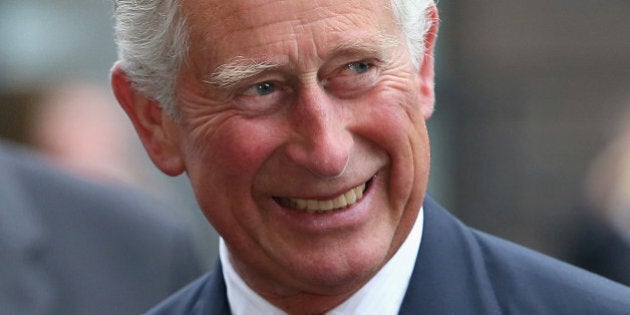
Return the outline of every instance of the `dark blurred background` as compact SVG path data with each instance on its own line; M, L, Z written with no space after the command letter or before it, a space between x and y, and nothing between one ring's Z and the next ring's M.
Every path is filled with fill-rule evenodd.
M624 114L630 106L630 1L610 0L439 1L442 21L437 54L437 110L429 123L434 154L430 191L439 201L470 225L569 261L574 259L573 250L588 202L584 187L590 165L618 133L624 122ZM108 71L116 57L112 38L111 3L106 0L43 0L15 1L0 0L0 135L58 154L62 149L54 149L35 132L43 122L52 120L52 113L40 114L51 103L59 103L58 91L86 91L86 85L103 92L102 104L113 111L112 126L120 132L117 153L123 160L111 157L112 168L118 169L119 179L132 182L177 204L183 215L191 215L200 234L199 249L207 253L210 262L216 254L216 236L199 213L185 178L169 178L155 170L144 154L128 123L109 92ZM84 93L70 98L85 104L97 98ZM65 133L62 143L72 142L71 133ZM52 123L60 127L71 122ZM75 113L64 116L84 117Z
M630 106L630 1L567 0L487 1L440 1L439 6L442 14L441 47L438 57L438 101L435 122L446 136L433 133L433 143L441 149L435 157L436 174L447 182L438 187L441 200L468 224L562 258L569 258L565 247L577 223L576 212L586 201L584 187L588 168L598 154L616 134L621 124L628 123L621 118Z

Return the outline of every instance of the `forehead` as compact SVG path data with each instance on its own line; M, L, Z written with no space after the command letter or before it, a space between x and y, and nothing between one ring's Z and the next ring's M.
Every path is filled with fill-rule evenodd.
M186 16L190 34L190 51L193 56L205 59L204 62L218 63L241 56L250 57L254 56L281 55L290 59L312 56L325 57L326 51L346 42L368 41L376 36L385 34L392 35L397 32L393 15L387 0L342 1L338 0L243 0L229 1L188 0L183 2L182 13Z

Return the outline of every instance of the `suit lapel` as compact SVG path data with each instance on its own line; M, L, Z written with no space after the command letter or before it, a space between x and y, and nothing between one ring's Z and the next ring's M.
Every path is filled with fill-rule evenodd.
M424 204L425 225L423 231L421 246L407 291L401 307L400 314L495 314L500 313L497 304L496 299L489 282L479 247L473 236L472 231L427 197Z
M229 304L227 297L227 293L220 260L218 260L213 271L209 274L207 280L201 293L201 297L197 299L197 304L193 309L193 314L216 315L227 315L231 314Z

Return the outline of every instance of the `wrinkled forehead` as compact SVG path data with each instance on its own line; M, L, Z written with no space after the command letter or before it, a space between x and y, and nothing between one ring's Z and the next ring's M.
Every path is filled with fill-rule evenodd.
M191 54L203 54L205 59L218 60L229 60L241 55L249 56L266 55L285 50L288 55L293 54L303 56L310 54L322 54L328 47L338 46L340 41L358 40L362 37L368 38L380 35L385 29L390 29L389 33L394 32L396 25L388 0L341 1L337 0L247 0L221 1L187 0L182 3L182 13L186 17L189 30L190 50Z
M338 14L355 9L367 8L370 15L380 12L385 8L390 10L391 6L391 0L346 0L342 1L336 0L180 0L180 4L187 15L193 14L224 21L234 19L238 19L238 17L247 17L247 21L254 23L271 19L286 15L290 16L292 15L297 19L302 19L308 15L315 19L325 17L326 12ZM320 16L316 15L319 13L323 14Z

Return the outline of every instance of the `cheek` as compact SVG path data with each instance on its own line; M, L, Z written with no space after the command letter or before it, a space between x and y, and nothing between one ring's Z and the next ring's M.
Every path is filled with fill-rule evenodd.
M403 93L399 90L392 90L386 93L380 93L378 97L373 97L363 116L361 124L369 134L363 133L387 152L390 163L390 171L388 183L388 189L391 202L395 208L404 208L407 201L426 189L426 184L428 176L430 159L429 142L425 122L421 112L417 94L411 93Z
M253 179L263 163L273 152L275 144L272 133L273 129L263 124L259 124L237 117L233 117L219 124L210 124L192 133L191 141L187 145L186 166L194 189L202 189L216 193L221 193L225 196L229 195L240 194L239 199L249 198Z
M187 147L185 161L188 175L197 200L206 217L221 235L231 235L237 231L252 230L244 226L260 222L259 213L249 210L257 208L252 189L256 175L260 170L261 166L272 153L275 144L272 140L271 130L264 125L252 123L237 117L233 117L220 124L210 125L195 129L185 146ZM241 237L246 237L244 233L238 232Z
M369 137L373 139L386 149L391 159L395 161L398 156L406 158L412 158L411 154L415 151L419 150L423 151L428 150L426 135L427 134L425 122L421 111L417 94L410 92L406 93L396 90L378 93L371 97L369 103L362 106L360 115L355 115L355 117L360 117L357 125L364 129L363 132L369 132Z

